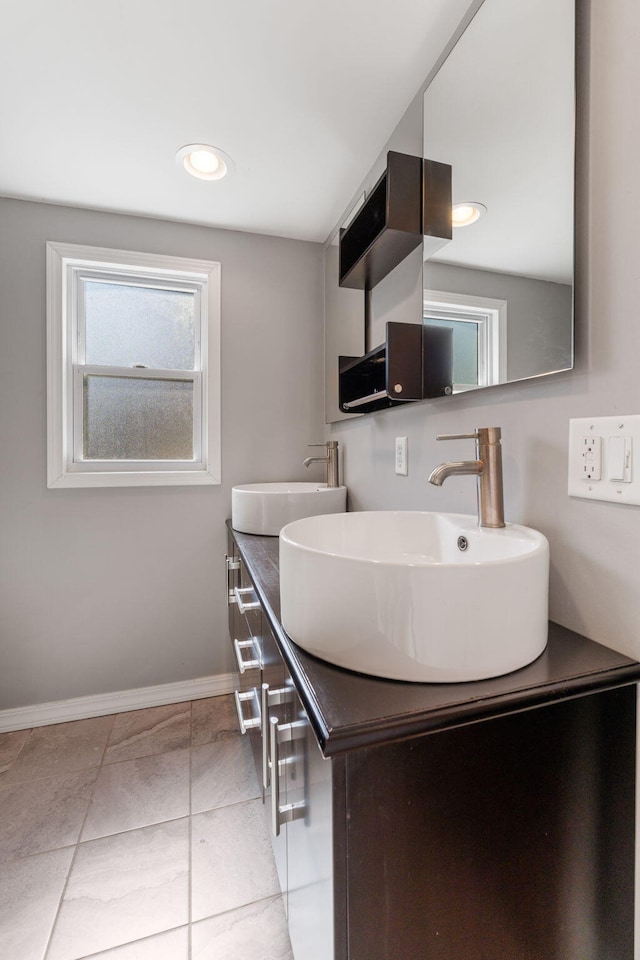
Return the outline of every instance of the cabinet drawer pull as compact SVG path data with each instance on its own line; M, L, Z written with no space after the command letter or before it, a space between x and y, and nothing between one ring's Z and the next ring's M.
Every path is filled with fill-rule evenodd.
M268 789L270 784L270 772L271 768L270 753L269 711L271 707L293 702L295 693L291 687L286 687L271 689L269 684L263 683L261 693L261 714L262 724L261 728L262 740L262 777L264 789Z
M253 690L245 692L234 691L236 706L240 728L243 735L250 729L260 726L261 722L260 711L257 694L257 690ZM254 716L245 720L242 707L242 703L254 700L256 708Z
M234 556L225 555L226 579L226 592L227 606L237 602L233 591L235 587L233 582L235 578L234 572L240 570L240 560Z
M282 805L280 803L280 772L279 743L288 742L306 737L306 721L297 721L286 724L279 724L278 718L274 717L270 719L270 742L272 778L272 830L275 837L280 836L280 827L285 823L305 817L306 805L305 800Z
M260 669L261 663L255 638L250 638L246 640L238 640L236 637L233 642L239 672L242 674L249 669ZM253 653L253 658L243 659L242 652L243 649L251 649Z
M263 682L261 690L261 727L262 749L262 778L264 790L269 788L270 774L269 762L270 756L269 744L268 713L268 701L269 685Z
M241 614L243 614L248 610L256 609L260 607L260 602L256 599L255 601L247 602L244 601L242 595L249 593L253 594L253 587L249 586L243 588L235 587L233 591L235 597L235 601L237 604Z

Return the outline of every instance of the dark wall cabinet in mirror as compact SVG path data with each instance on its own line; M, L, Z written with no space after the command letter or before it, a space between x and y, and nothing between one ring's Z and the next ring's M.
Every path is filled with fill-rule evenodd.
M388 322L386 326L385 342L361 357L339 357L339 406L343 413L367 413L412 401L450 394L452 389L452 336L450 330L424 327L415 324Z
M436 163L406 154L389 151L386 169L369 194L363 206L347 228L340 233L339 286L370 291L404 259L423 242L423 234L427 231L436 249L451 239L451 168L445 163Z

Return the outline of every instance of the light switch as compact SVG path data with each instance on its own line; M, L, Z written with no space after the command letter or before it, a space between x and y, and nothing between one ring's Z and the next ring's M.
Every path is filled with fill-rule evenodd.
M407 437L395 437L395 474L407 476L408 472L407 447Z
M632 442L630 437L618 436L611 436L608 441L608 465L609 463L608 475L610 480L627 483L631 481L631 458Z

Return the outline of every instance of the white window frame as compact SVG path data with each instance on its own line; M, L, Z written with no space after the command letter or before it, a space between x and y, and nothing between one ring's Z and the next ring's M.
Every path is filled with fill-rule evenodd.
M474 323L478 329L478 384L453 384L453 390L457 393L506 382L507 378L507 301L470 295L424 289L423 297L423 318L431 318Z
M220 375L220 263L47 241L47 368L48 488L121 486L221 484ZM86 365L80 291L83 278L191 291L196 297L197 332L194 369L189 371L127 368ZM194 385L194 414L193 459L188 461L144 460L83 460L82 455L82 381L84 374L192 381Z

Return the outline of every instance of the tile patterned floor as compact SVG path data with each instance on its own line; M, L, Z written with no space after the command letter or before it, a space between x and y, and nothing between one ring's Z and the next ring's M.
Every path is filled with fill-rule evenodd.
M293 960L262 802L248 743L239 734L233 698L226 696L0 735L0 957L10 960L276 960Z

